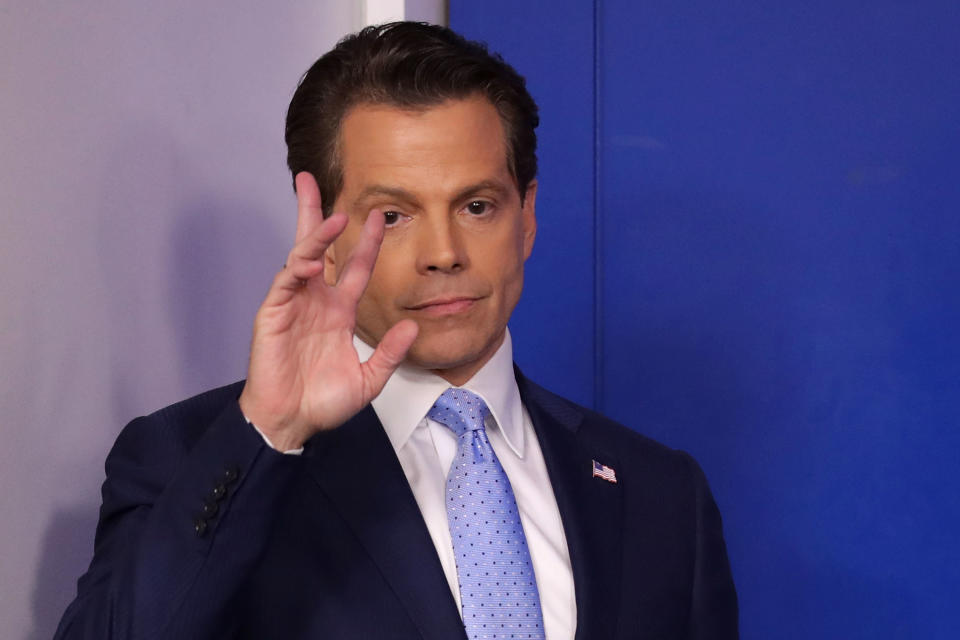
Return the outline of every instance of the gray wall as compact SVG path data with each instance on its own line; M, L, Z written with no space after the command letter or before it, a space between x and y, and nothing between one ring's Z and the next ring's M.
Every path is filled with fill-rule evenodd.
M218 3L203 1L65 3L7 0L0 4L0 373L0 638L50 637L90 556L105 455L121 427L132 418L197 391L243 377L252 317L275 269L282 265L295 222L294 201L284 163L283 115L300 73L341 35L360 26L361 7L353 2Z

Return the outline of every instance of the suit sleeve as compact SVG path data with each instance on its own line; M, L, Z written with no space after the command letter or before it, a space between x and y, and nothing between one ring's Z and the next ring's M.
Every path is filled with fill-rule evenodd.
M696 515L694 580L688 638L692 640L734 640L739 637L738 624L738 602L723 535L721 515L710 490L703 471L692 457L686 456L693 472L694 500Z
M102 503L91 566L78 583L78 594L62 618L54 639L141 640L156 638L190 638L221 637L229 624L224 612L265 545L282 498L299 463L297 456L285 456L269 448L243 417L234 396L211 422L190 430L190 416L174 407L130 423L122 432L107 459Z

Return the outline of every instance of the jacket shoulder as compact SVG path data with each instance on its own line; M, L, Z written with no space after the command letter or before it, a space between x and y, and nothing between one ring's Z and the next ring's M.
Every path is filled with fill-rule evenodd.
M609 453L613 458L621 460L642 460L646 467L662 478L679 476L690 479L691 473L695 476L702 474L697 463L687 452L672 448L594 410L574 402L550 391L518 374L518 380L525 403L537 405L563 426L575 432L582 441L588 441L598 449Z
M120 432L112 452L125 451L131 444L134 449L142 450L145 441L162 448L170 447L182 450L189 450L223 411L226 406L238 398L243 388L244 380L209 390L134 419Z
M696 638L736 638L738 622L737 599L723 535L722 519L702 470L690 455L662 444L618 422L524 380L525 399L543 419L545 411L550 417L554 428L569 430L570 434L563 438L567 450L576 449L578 457L605 456L594 460L615 467L619 486L619 506L613 509L608 501L606 515L617 512L624 542L619 562L630 569L626 575L656 575L656 581L630 580L624 583L634 607L624 610L624 624L637 628L645 627L653 617L673 612L678 633L669 636Z

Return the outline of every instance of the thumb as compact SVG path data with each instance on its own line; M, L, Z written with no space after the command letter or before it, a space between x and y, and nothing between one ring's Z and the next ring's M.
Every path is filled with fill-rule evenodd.
M389 329L383 336L371 357L365 362L361 364L361 370L364 381L364 388L368 393L367 401L378 395L389 378L401 363L418 335L419 327L413 320L406 319L399 322Z

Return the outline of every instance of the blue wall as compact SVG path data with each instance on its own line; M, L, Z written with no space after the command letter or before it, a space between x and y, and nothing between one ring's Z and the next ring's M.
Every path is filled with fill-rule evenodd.
M960 292L960 4L953 2L792 3L692 2L450 2L451 27L487 43L522 71L541 107L539 233L523 300L512 325L520 364L532 378L670 445L691 451L705 468L723 513L741 604L743 638L960 638L960 502L956 470L960 464Z

